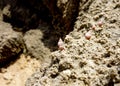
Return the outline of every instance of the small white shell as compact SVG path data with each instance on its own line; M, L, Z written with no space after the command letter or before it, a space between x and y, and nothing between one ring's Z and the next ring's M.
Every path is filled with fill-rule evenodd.
M63 73L64 74L68 76L72 75L71 74L71 71L67 69L68 70L64 70Z
M58 42L58 46L60 46L64 44L61 38L60 38Z
M100 28L103 24L103 23L104 22L100 21L97 23Z
M89 31L85 34L85 38L89 40L91 37L91 31Z
M64 43L61 38L60 38L58 42L58 48L59 50L63 50L64 48Z
M92 25L92 30L95 30L96 26L94 25Z

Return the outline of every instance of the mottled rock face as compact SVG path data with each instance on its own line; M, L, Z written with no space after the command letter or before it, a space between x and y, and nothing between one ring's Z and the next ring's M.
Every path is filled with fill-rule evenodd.
M42 41L42 36L43 36L42 32L38 29L39 30L30 30L27 32L26 33L24 36L24 40L26 45L27 51L28 49L28 54L29 54L34 57L40 60L42 60L46 58L47 58L50 53L49 49L46 47L44 45Z
M33 74L26 82L26 86L31 86L35 85L42 86L90 86L113 86L117 83L120 83L120 74L119 70L120 60L120 28L119 30L120 25L119 20L120 15L118 4L120 1L118 0L83 0L79 2L79 8L78 13L77 19L75 23L74 29L71 33L67 35L65 39L64 38L65 49L61 51L59 50L54 52L49 56L52 58L51 63L48 67L40 68L40 71ZM57 5L53 5L48 4L49 10L54 9L53 13L51 10L52 15L53 15L55 20L59 23L61 27L60 30L62 27L62 23L66 25L67 18L71 17L68 14L64 19L63 14L64 13L66 14L68 10L67 5L69 8L69 3L71 8L69 9L72 9L72 6L74 7L75 6L71 4L70 3L76 3L72 0L59 0L55 2L54 1L55 0L50 0L52 1L56 4L57 2ZM91 36L90 40L86 39L85 34L90 31L91 32ZM56 22L51 22L54 23L54 27L58 28L59 30L59 24L58 26ZM69 13L73 16L72 11L70 10L72 12L68 12ZM58 11L61 14L57 15ZM78 8L74 8L73 10L74 10L78 9ZM69 24L70 26L69 21L68 22L68 26ZM48 3L50 3L49 0ZM72 22L71 18L70 20ZM66 11L64 10L67 9Z
M76 21L76 16L78 15L79 5L79 0L63 0L59 1L55 0L13 0L9 1L5 0L1 0L0 2L2 10L6 5L10 4L9 12L10 10L10 15L6 14L3 14L3 17L4 21L9 22L14 26L12 27L18 27L22 29L19 29L25 31L27 30L33 28L31 29L38 27L39 24L41 20L46 22L52 25L52 27L59 33L57 34L62 36L60 37L63 37L71 31L73 30L75 19ZM88 1L84 1L84 3L86 2ZM80 2L83 3L83 1ZM10 3L13 2L15 3ZM17 30L19 30L18 28Z
M4 9L4 6L8 4L10 5L9 12L10 10L10 15L3 12L3 20L11 23L14 27L18 27L23 29L21 30L34 29L39 25L41 21L45 21L52 26L52 31L51 28L45 33L49 34L43 38L48 38L52 35L47 33L54 31L55 29L57 36L61 36L61 38L67 37L63 41L65 46L64 50L54 52L49 56L51 63L46 63L47 65L42 64L42 67L39 72L34 73L26 82L26 86L31 86L35 85L42 86L98 86L96 85L103 86L112 86L116 83L120 83L120 72L119 68L120 62L120 28L119 30L120 24L119 20L120 16L119 6L120 0L12 0L7 2L7 0L1 0L0 3L4 3L0 7L2 9ZM24 40L29 53L37 58L44 58L48 57L47 54L46 49L42 42L41 43L42 38L41 37L45 35L43 30L43 34L38 30L30 30L24 34ZM5 57L10 58L16 55L21 51L22 47L20 47L21 41L18 42L20 36L16 38L16 34L10 34L14 31L9 30L6 34L1 33L1 46L5 47L1 49L1 55L2 57L1 61L3 61ZM90 35L88 34L86 35L91 37L89 38L85 38L85 34L90 31ZM55 35L50 38L55 39ZM11 3L11 1L15 1L15 3ZM7 42L3 40L3 38L7 40ZM9 43L8 38L11 38ZM49 40L44 40L45 43ZM72 32L68 34L71 30Z
M17 55L21 52L22 52L24 48L24 44L22 35L21 34L14 31L12 29L10 25L6 23L0 22L0 66L5 63L5 62L10 61L16 57L16 55Z
M79 2L81 1L77 0L45 0L44 2L47 7L49 10L51 14L53 19L52 20L52 24L54 28L58 31L59 31L59 34L63 37L71 31L72 31L74 26L74 22L76 21L76 18L78 14Z
M24 31L25 31L32 28L33 30L33 28L37 28L37 27L39 24L41 20L43 20L47 22L51 22L49 21L51 20L49 15L50 15L48 10L46 6L44 5L42 0L13 0L9 1L5 0L1 0L0 3L1 4L0 8L3 9L5 9L3 8L7 5L10 5L9 12L10 10L10 15L6 14L3 13L3 20L7 22L10 22L11 23L13 27L19 27L16 29L16 28L14 29ZM22 29L17 29L19 28L20 28ZM12 3L13 2L15 3Z

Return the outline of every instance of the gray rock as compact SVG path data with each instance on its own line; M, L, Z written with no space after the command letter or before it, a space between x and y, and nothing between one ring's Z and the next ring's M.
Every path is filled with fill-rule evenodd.
M13 60L13 58L21 52L22 52L24 48L24 44L22 34L21 34L17 32L13 31L11 25L8 24L3 22L0 22L0 66L7 61L9 61Z
M43 58L47 58L50 53L50 50L46 47L44 45L42 41L43 33L38 29L34 30L30 30L26 32L24 36L24 40L26 45L27 51L28 54L38 59L43 60Z
M48 67L44 68L40 68L39 72L34 73L26 82L26 86L78 86L87 86L85 85L92 86L98 86L96 85L103 86L113 86L117 83L120 83L120 77L119 66L118 68L120 61L120 52L119 39L120 37L118 31L119 33L119 26L118 22L119 16L113 16L114 13L114 15L118 15L118 9L116 10L117 9L112 10L111 8L114 8L114 4L119 2L118 1L114 2L109 2L109 0L105 0L105 2L100 2L97 0L94 1L90 0L82 0L78 3L77 0L56 0L58 1L52 0L48 1L49 0L44 0L51 4L48 4L49 10L52 10L53 7L52 15L56 18L56 20L58 21L52 22L54 26L55 27L59 29L58 22L61 28L60 29L64 31L61 24L63 20L60 15L60 17L55 15L60 11L55 9L61 8L60 13L62 11L67 14L63 18L66 20L62 23L69 25L73 24L68 22L72 22L73 17L69 16L74 14L73 10L71 9L77 9L73 7L78 5L72 4L72 2L79 4L79 7L77 21L75 22L75 26L73 31L69 34L66 37L64 41L65 41L65 49L62 51L58 51L52 52L52 54L48 57L52 58L51 63ZM93 31L92 37L94 37L89 41L85 39L84 35L87 31L91 30L91 26L95 23L96 29L101 29L101 31ZM105 20L102 27L96 26L96 25L98 21L93 19L94 16L98 16L98 19L101 19L101 17L105 17ZM111 24L107 23L111 20L112 16L116 21L118 23ZM57 1L60 2L56 4L60 5L58 7L53 5L52 4ZM105 13L101 16L101 11ZM62 3L62 1L66 1L66 3ZM106 5L106 3L112 4L110 5ZM66 11L63 11L64 9L63 10L64 6ZM79 35L79 39L77 36L75 35ZM103 42L105 43L100 43L99 41ZM103 8L102 10L100 9ZM68 29L70 28L65 28Z
M43 3L44 0L0 0L0 9L2 9L6 8L6 5L9 5L10 6L9 11L10 15L7 14L9 13L5 12L7 11L1 10L4 11L3 14L3 19L8 22L11 23L15 30L21 31L25 31L32 28L37 28L39 24L39 20L42 20L40 19L47 21L48 23L50 19L49 14L49 13L46 7ZM20 28L15 28L18 27ZM15 3L12 3L13 2Z

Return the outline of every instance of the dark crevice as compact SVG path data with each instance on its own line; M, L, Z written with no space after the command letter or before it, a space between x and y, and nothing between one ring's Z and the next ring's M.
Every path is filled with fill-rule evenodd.
M23 53L23 51L22 51L17 54L13 56L8 58L7 60L5 59L1 60L0 64L0 68L6 68L10 66L8 65L11 65L15 63L17 59L18 60L20 57L21 53Z
M57 49L57 43L60 37L61 39L62 37L63 41L66 35L67 34L73 30L74 26L74 23L76 20L77 15L78 17L79 3L81 1L77 0L69 0L71 1L67 2L66 11L66 16L67 17L63 18L63 13L61 9L57 6L57 0L23 0L8 0L8 3L7 0L1 0L0 3L1 4L6 3L0 7L2 9L8 4L10 5L10 9L9 10L11 14L10 16L5 14L3 14L3 19L5 22L9 22L14 27L12 28L16 31L20 31L24 33L29 30L31 29L35 29L39 27L39 25L42 25L41 22L46 23L49 27L49 31L48 29L44 30L41 29L41 30L43 33L43 38L42 40L45 46L49 48L50 48L51 51L53 51ZM51 39L53 40L49 41L49 44L45 42ZM15 3L12 3L13 2ZM53 48L55 49L52 49Z
M12 24L14 30L14 27L17 31L16 27L17 29L18 27L18 31L20 27L21 29L21 31L28 31L26 30L37 28L39 24L40 19L41 20L46 22L49 23L52 19L48 10L44 5L42 1L43 0L36 0L32 2L31 1L33 0L28 1L30 0L16 0L16 2L14 3L9 3L10 5L10 10L9 8L11 15L12 16L4 15L3 16L3 20L6 22L8 22ZM38 7L39 8L36 8L36 4Z

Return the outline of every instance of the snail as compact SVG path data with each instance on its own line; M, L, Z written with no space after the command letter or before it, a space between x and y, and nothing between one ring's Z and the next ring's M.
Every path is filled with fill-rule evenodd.
M60 38L58 42L58 49L60 50L64 50L64 43L61 38Z
M89 31L85 34L85 38L89 40L91 37L91 31Z

